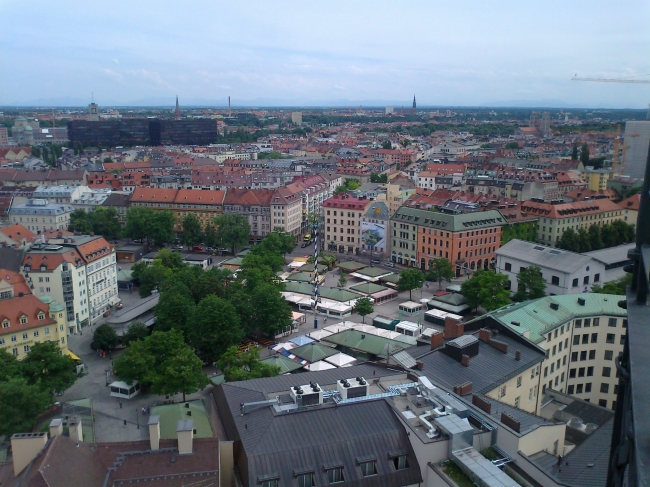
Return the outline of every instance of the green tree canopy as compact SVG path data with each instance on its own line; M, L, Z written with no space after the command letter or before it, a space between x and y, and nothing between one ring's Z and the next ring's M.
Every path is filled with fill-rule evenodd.
M388 149L388 150L392 149L392 145L391 141L387 140L382 143L382 148L384 149Z
M197 306L192 319L192 326L188 331L189 342L199 353L201 357L213 361L222 355L228 347L239 343L244 338L244 332L239 317L235 308L230 302L213 295L204 298Z
M571 160L578 160L578 148L577 144L574 144L573 147L571 156Z
M173 230L175 219L172 211L166 210L157 210L147 207L132 207L127 211L126 218L126 224L124 230L124 235L132 239L146 239L148 243L152 241L159 245L171 242L174 238L174 234Z
M441 289L441 285L443 280L449 280L455 276L451 263L448 259L442 258L437 258L429 261L429 269L426 275L427 280L437 281L439 284L439 289Z
M591 240L588 231L583 228L579 228L577 232L577 239L580 252L588 252L592 250L591 245Z
M411 298L412 290L422 287L424 280L424 275L419 269L413 268L408 268L401 271L398 282L398 288L400 292L409 291L409 300L413 299Z
M61 355L57 342L43 342L41 343L36 343L31 347L30 351L21 362L22 374L28 384L38 386L49 393L53 393L55 391L62 392L69 388L76 380L75 372L75 362L67 355Z
M140 322L135 322L130 325L125 333L120 337L121 341L124 345L128 345L132 342L139 340L144 340L149 334L149 330L144 323Z
M519 150L519 143L517 142L510 142L505 145L505 149Z
M572 228L568 228L563 233L558 246L560 248L574 252L580 252L580 244L577 233Z
M591 250L599 250L603 248L603 243L602 243L600 227L597 225L591 225L588 229L589 238Z
M513 298L516 301L526 301L524 300L539 298L545 296L546 283L542 275L541 269L536 266L528 266L517 275L518 289Z
M582 162L584 166L588 166L589 164L590 154L588 145L585 141L582 145L580 157L580 161Z
M203 238L204 243L210 247L217 247L218 241L217 231L214 225L210 222L208 222L205 228Z
M198 391L204 388L209 382L207 377L202 370L202 362L197 356L188 346L180 347L172 353L168 354L152 376L151 381L151 386L152 392L159 394L172 394L183 393L183 403L186 399L186 394L190 394Z
M364 324L365 322L365 316L373 312L374 311L373 304L372 300L366 296L361 298L357 299L354 307L354 311L361 316Z
M187 333L187 326L193 315L195 308L195 302L190 291L184 283L176 282L168 289L161 293L158 303L155 308L156 318L156 329L160 331L168 331L172 329L182 330Z
M471 308L476 309L480 305L489 311L497 309L510 303L509 292L506 288L508 281L507 276L490 271L481 269L476 271L473 276L461 285L461 292L466 299L467 303Z
M247 244L250 238L251 230L248 221L244 216L236 214L225 214L217 217L214 221L217 231L217 240L220 247L230 248L232 253L235 254L235 250Z
M22 376L21 364L13 354L9 353L8 349L0 350L0 381L6 381L14 378L18 378Z
M291 307L283 297L280 292L279 288L272 284L266 283L261 283L250 294L251 312L250 325L252 331L258 331L270 336L274 336L278 332L291 326L292 322L292 311Z
M68 226L68 230L72 232L78 232L84 234L89 234L93 231L93 227L92 223L88 214L85 210L78 208L73 211L70 215L70 222Z
M93 335L92 348L104 351L109 352L116 348L119 342L119 339L114 329L107 324L103 324L96 328Z
M31 432L36 425L37 416L53 403L52 395L47 391L35 384L29 384L24 378L14 378L10 380L0 382L0 435L5 435L8 437L16 433Z
M182 222L183 226L183 232L181 238L184 244L189 246L193 246L200 243L203 239L203 233L201 223L198 219L193 213L189 213L188 215L184 217Z
M602 286L598 285L594 285L590 292L603 294L626 295L626 288L632 284L633 277L633 273L627 273L621 278L617 280L608 282Z
M217 362L219 369L224 373L226 381L237 381L276 376L280 374L280 368L276 366L271 366L261 362L259 359L259 348L253 347L247 351L239 351L236 345L228 348Z

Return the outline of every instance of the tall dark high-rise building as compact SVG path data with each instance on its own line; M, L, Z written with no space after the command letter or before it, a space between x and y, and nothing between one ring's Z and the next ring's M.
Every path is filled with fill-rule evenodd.
M115 120L92 121L88 120L74 120L67 123L68 129L68 137L71 144L80 143L85 146L90 146L111 147L121 145L121 121Z
M414 97L412 107L413 110L416 110L416 99L414 94Z
M217 139L217 124L215 120L205 119L189 119L185 120L150 120L151 134L151 143L154 145L204 145L215 143Z

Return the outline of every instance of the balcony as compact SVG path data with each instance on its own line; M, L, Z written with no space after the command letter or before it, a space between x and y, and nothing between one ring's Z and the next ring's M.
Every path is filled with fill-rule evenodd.
M628 327L622 355L614 360L619 374L619 383L611 444L607 485L612 486L650 487L650 477L647 472L650 461L650 392L648 377L650 370L650 310L648 304L650 261L650 155L649 151L637 223L636 247L627 254L633 262L631 268L626 267L626 271L633 271L633 284L628 288L626 299L619 302L620 306L628 309Z

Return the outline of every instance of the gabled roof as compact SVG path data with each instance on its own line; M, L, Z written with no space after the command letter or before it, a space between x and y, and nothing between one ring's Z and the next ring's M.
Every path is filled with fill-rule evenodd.
M55 323L57 321L50 318L48 312L49 306L33 295L27 295L23 296L0 300L0 315L3 321L6 317L10 322L9 328L0 328L0 334L7 334ZM28 320L27 324L20 324L19 320L22 316L26 316ZM44 319L39 321L37 316L41 312L45 314Z
M0 232L13 240L18 241L23 240L30 241L37 236L21 224L15 224L0 228Z

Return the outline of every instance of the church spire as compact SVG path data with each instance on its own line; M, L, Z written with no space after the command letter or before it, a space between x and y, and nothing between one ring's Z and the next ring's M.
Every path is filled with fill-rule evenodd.
M416 99L414 94L413 102L412 106L413 110L416 110Z
M180 109L179 105L178 96L176 96L176 103L175 110L174 115L175 113L174 119L176 120L180 120L181 116L180 113Z

